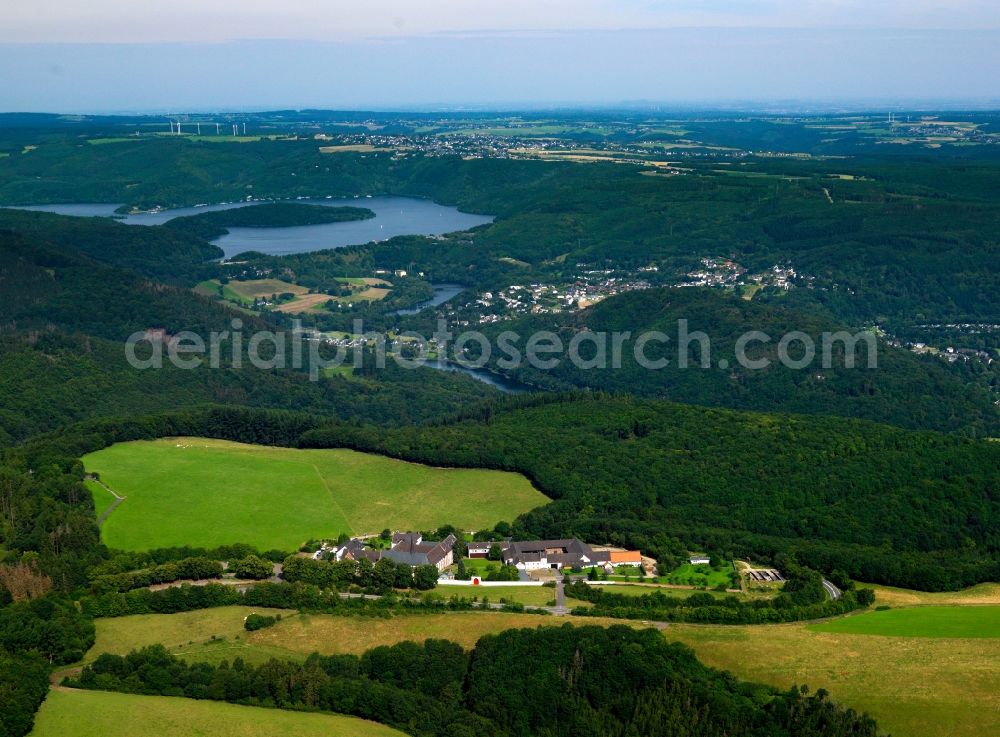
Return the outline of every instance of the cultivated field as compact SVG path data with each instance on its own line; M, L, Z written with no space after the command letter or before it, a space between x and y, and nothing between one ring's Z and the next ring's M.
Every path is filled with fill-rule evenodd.
M189 737L193 735L210 735L214 737L277 737L288 735L299 737L402 737L403 733L386 726L365 720L341 715L297 712L175 697L134 695L108 692L72 690L52 690L38 713L32 737Z
M335 538L339 533L359 534L380 532L383 528L427 530L449 523L470 531L492 526L549 501L520 474L474 469L442 469L346 450L303 450L257 446L200 438L176 438L118 444L83 457L86 470L98 473L105 484L127 498L109 517L101 530L104 542L115 549L136 550L185 545L210 547L242 541L264 549L294 550L309 538Z

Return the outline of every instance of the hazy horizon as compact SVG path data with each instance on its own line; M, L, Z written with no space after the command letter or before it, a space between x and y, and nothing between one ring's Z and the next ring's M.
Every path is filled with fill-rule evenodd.
M181 0L153 7L114 0L93 0L84 7L69 0L53 0L43 6L8 4L0 9L0 111L86 112L302 108L396 110L455 108L508 109L644 105L733 107L788 102L833 106L854 103L885 107L902 101L981 106L1000 101L1000 5L985 0L885 0L876 4L859 0L551 0L545 3L510 0L502 5L445 0L372 0L364 4L287 0L279 5L263 0L245 0L237 6Z

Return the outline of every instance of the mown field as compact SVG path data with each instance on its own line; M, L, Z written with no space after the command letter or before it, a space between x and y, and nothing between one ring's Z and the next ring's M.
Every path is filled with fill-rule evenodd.
M613 583L594 587L615 594L620 594L628 596L642 596L657 592L673 597L686 598L695 594L706 594L721 599L735 594L697 589L676 588L669 586L662 586L642 584Z
M90 492L93 499L96 513L99 518L114 501L114 497L109 491L93 480L88 479L83 482Z
M944 638L1000 638L1000 606L922 606L908 608L866 612L861 614L839 618L810 626L811 630L818 632L831 632L866 635Z
M133 695L98 691L52 690L38 713L32 737L191 737L195 735L210 735L214 737L352 737L401 737L403 733L384 725L357 718L339 715L288 711L174 697Z
M83 457L86 469L127 499L109 516L102 529L102 540L113 549L138 550L185 545L210 547L242 541L264 549L296 550L306 539L379 532L383 529L428 530L449 523L468 530L484 529L549 501L520 474L474 469L441 469L348 450L302 450L248 445L200 438L173 438L119 444Z

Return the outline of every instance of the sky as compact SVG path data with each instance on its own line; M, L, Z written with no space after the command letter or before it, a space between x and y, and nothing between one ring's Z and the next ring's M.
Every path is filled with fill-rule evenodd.
M163 0L155 4L128 0L46 0L40 3L0 3L0 111L124 112L315 107L344 109L493 108L634 104L669 105L732 105L783 102L883 105L893 103L1000 104L1000 1L996 0L394 0L343 2L332 0Z

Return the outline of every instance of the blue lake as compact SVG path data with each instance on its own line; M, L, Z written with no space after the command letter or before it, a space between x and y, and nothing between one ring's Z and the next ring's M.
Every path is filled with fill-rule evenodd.
M225 258L250 250L276 255L286 255L367 243L404 235L435 235L464 230L492 222L492 217L461 212L457 208L440 205L423 198L387 197L294 200L301 203L328 206L352 206L369 208L376 216L366 220L281 228L231 228L229 233L213 242L223 249ZM161 225L172 218L257 204L262 202L237 202L132 214L118 218L122 223L139 225ZM58 204L24 207L19 209L44 211L76 216L113 216L119 204Z

